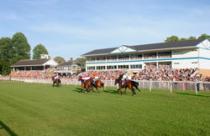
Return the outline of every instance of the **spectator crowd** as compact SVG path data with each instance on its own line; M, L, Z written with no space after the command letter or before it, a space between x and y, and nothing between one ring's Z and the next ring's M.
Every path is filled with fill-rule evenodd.
M197 69L172 69L170 66L166 65L160 65L157 69L157 67L153 65L149 65L144 68L144 69L136 71L129 72L132 79L137 80L145 80L164 81L195 81L197 80L210 81L210 78L202 78L202 75L200 75ZM77 80L79 75L80 76L87 76L94 77L96 76L103 80L115 80L119 75L123 74L128 71L124 70L115 70L111 71L89 71L81 73L78 75L65 76L61 77L63 79L68 81L69 80ZM10 75L13 78L24 78L43 79L49 79L53 76L54 72L51 69L44 71L12 71Z

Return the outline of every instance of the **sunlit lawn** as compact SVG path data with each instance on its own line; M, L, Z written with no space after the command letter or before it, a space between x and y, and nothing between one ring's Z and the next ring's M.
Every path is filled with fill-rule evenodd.
M183 135L187 136L194 135L201 136L210 135L210 92L203 92L196 96L193 92L174 92L155 90L151 92L145 90L132 97L130 92L122 96L116 93L114 88L107 88L103 91L91 93L79 93L80 90L78 86L63 86L59 88L54 88L50 85L38 84L28 84L17 82L12 82L0 81L0 136L8 135L9 136L91 136L135 136L140 135L169 136L179 136Z

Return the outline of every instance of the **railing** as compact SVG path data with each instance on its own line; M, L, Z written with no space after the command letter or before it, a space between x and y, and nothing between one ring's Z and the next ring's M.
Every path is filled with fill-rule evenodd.
M160 81L144 80L138 80L137 82L139 83L139 87L141 88L148 89L151 91L157 89L162 89L169 90L171 92L175 90L183 90L181 91L188 90L195 91L195 93L199 93L197 92L201 90L208 91L210 91L210 82L200 82L184 81ZM114 86L114 81L104 81L107 86Z
M157 59L168 58L172 58L172 56L168 55L164 55L162 56L149 56L139 57L141 58L137 57L123 58L110 59L96 60L87 60L86 63L96 63L111 62L124 61L128 61L133 60L131 61L136 60L136 61L140 60L144 60Z
M175 91L176 90L184 91L185 90L189 90L193 91L197 94L200 90L206 91L210 91L210 82L201 82L183 81L161 81L143 80L137 80L138 83L140 88L147 89L150 91L158 89L167 90L168 90L171 92ZM43 83L50 84L52 83L51 79L39 79L17 78L11 78L11 79L7 77L8 78L0 78L0 80L8 80L21 81L29 83ZM61 80L63 85L79 85L81 84L78 80L74 79L62 78ZM103 81L106 87L114 87L114 80L105 80Z

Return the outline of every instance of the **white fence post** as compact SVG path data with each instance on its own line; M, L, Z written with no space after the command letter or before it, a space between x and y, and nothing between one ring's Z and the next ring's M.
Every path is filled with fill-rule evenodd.
M173 91L173 81L169 81L170 87L170 93L174 92Z
M198 94L198 90L197 86L198 82L196 82L194 83L195 87L195 91L196 95Z
M151 93L152 90L152 81L150 79L149 84L149 89Z

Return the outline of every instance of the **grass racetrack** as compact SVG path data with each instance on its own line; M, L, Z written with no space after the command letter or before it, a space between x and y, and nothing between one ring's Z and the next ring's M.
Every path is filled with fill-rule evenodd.
M125 95L121 96L114 92L113 88L106 89L98 93L79 93L78 86L63 86L59 88L54 88L49 85L39 84L28 84L17 82L0 81L0 136L113 136L135 136L142 135L147 136L151 135L158 136L189 136L193 135L202 136L206 136L210 135L210 92L203 92L196 96L193 92L174 92L155 90L151 92L145 90L132 97L130 92Z

